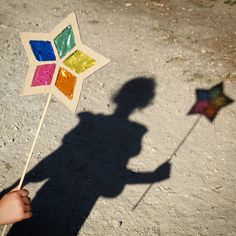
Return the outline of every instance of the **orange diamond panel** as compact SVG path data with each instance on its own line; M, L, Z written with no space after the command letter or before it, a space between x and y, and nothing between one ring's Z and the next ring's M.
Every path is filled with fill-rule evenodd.
M67 97L71 100L73 99L74 90L76 83L76 77L64 68L60 68L57 79L56 80L55 86Z

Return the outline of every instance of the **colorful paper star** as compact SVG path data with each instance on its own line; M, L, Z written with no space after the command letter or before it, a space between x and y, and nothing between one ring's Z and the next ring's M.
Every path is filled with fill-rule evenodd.
M79 30L75 14L72 13L58 25L49 33L22 33L21 38L27 54L29 62L29 68L22 93L22 95L30 95L42 93L51 93L67 106L75 113L76 110L84 79L108 63L110 61L94 51L82 43L80 37Z
M209 89L210 90L201 89L197 89L196 91L197 101L191 109L188 114L194 114L199 113L197 114L205 115L208 119L208 120L212 122L214 120L220 109L227 105L228 105L234 101L223 93L223 82L222 82Z

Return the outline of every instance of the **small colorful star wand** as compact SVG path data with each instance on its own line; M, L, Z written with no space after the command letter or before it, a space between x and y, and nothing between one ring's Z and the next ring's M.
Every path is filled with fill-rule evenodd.
M226 96L223 92L223 82L222 82L209 89L210 90L202 89L196 89L196 94L197 100L195 104L193 106L188 113L188 115L193 114L200 114L200 115L196 120L190 129L180 143L176 148L169 158L169 161L171 161L181 147L183 145L190 134L196 126L200 120L203 114L211 123L215 119L221 108L222 108L232 103L233 101L232 99ZM131 210L135 210L139 204L143 199L149 191L152 188L153 184L150 184L146 190Z
M49 95L39 124L31 149L17 189L21 189L30 161L32 157L36 142L43 123L52 95L56 97L69 108L72 112L76 112L76 110L82 88L83 80L102 67L110 61L82 43L75 14L73 12L66 18L49 33L22 33L21 37L29 62L29 67L22 93L22 95L30 95L44 93L48 93ZM4 236L7 228L6 224L1 235Z

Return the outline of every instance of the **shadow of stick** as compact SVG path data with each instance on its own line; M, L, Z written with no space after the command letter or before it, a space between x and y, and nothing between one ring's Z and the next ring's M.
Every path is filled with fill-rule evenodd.
M183 145L196 126L199 122L202 116L201 114L196 120L185 136L179 144L171 155L170 154L169 161L171 161L178 151ZM154 184L155 183L151 183L142 195L135 205L133 206L132 211L134 211L150 190Z

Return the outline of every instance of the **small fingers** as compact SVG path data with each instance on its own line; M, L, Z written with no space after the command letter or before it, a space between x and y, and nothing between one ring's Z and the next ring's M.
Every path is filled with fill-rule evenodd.
M23 197L22 199L24 204L29 205L31 204L31 199L28 197Z
M32 212L32 208L31 205L25 205L24 208L25 213L30 212Z
M23 219L27 219L32 217L32 212L28 211L29 212L25 212L24 215Z

